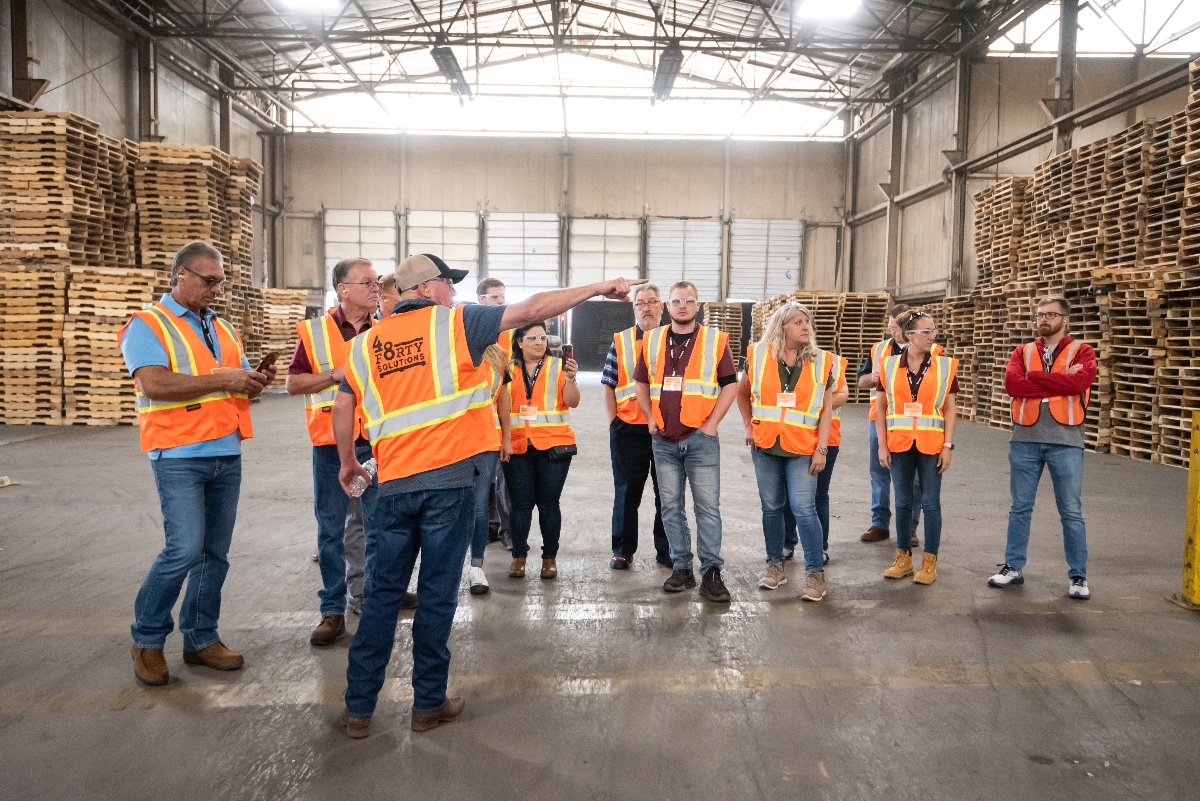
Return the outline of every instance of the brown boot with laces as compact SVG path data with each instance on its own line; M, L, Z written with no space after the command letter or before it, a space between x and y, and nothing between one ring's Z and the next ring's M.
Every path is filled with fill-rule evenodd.
M310 644L317 646L328 646L334 644L346 631L344 615L323 615L320 623L312 632L310 636Z

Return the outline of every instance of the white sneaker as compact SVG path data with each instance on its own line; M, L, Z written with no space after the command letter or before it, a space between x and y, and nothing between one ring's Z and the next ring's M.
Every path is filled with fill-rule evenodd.
M998 573L991 576L987 582L989 586L1001 588L1024 583L1024 578L1020 570L1006 563L999 566L1002 568Z
M480 595L488 593L490 588L485 573L481 567L471 566L468 575L470 593L474 595Z
M1069 599L1086 600L1090 598L1090 591L1086 579L1082 577L1076 577L1071 580L1067 595Z

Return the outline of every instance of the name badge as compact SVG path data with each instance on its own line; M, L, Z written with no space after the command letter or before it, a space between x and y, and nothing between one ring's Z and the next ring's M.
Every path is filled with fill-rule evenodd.
M908 417L917 418L921 417L923 414L923 408L921 404L913 402L915 403L905 403L903 409L903 415Z
M776 406L783 408L796 408L796 393L792 392L778 392L776 400Z
M219 366L210 369L210 374L220 374L225 373L232 372L232 368L223 366Z
M667 376L664 379L663 390L668 391L683 392L683 380L682 376Z
M521 405L519 412L519 420L532 422L537 420L537 406Z

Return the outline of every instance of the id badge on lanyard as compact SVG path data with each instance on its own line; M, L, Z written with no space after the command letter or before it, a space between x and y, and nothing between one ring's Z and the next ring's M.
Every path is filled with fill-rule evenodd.
M664 376L663 391L679 392L683 391L683 376Z
M776 398L776 405L781 408L796 408L796 392L778 392Z
M913 402L903 404L903 416L914 418L920 418L923 414L923 408L921 403Z
M536 422L537 418L537 407L530 405L521 405L519 412L519 420L527 422Z

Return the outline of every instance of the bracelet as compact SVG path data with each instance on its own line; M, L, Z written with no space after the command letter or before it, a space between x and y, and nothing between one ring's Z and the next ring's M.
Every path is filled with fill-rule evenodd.
M815 450L818 453L822 455L827 455L828 451L828 446L817 446Z

